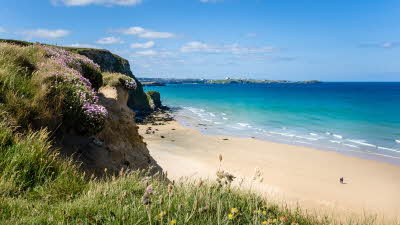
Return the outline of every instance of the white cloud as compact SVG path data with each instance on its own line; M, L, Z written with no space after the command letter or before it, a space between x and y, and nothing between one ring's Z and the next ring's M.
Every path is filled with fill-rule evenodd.
M75 44L66 45L69 47L85 48L99 48L98 46L87 44L73 43Z
M38 29L34 30L28 30L23 32L24 35L29 39L35 38L54 39L62 38L70 34L71 32L67 30L59 29L55 30L41 29Z
M98 5L112 6L113 5L128 6L132 6L137 5L143 2L143 0L51 0L52 3L56 5L62 4L68 6L84 6L93 4Z
M385 48L392 48L397 46L399 44L396 42L386 42L382 44L382 47Z
M135 26L137 27L132 27L125 29L118 30L117 32L128 35L133 35L142 38L154 39L169 38L174 38L176 35L172 33L166 32L159 32L155 31L147 30L141 27L139 27Z
M96 43L101 44L121 44L124 42L120 40L122 39L115 37L106 37L101 39L97 41L96 42Z
M5 29L2 27L0 27L0 33L6 33L7 32L6 29Z
M207 44L200 42L195 41L193 42L189 42L185 44L185 45L181 47L181 52L187 53L190 52L198 52L213 53L217 53L222 52L222 48L221 50L220 48L215 46L211 46Z
M146 50L144 51L140 51L136 52L137 55L150 56L154 56L158 54L158 52L153 50Z
M198 42L194 41L196 42L189 42L182 46L180 50L184 53L189 53L193 52L202 53L220 53L241 54L250 54L265 53L279 51L276 48L268 46L253 48L242 47L237 44L224 45L220 46L216 45L210 45L202 42Z
M400 46L400 41L394 41L390 42L376 43L368 43L360 44L360 47L371 48L369 47L374 48L393 48L399 46Z
M154 47L155 45L156 44L152 41L148 41L150 42L140 43L134 43L129 46L132 48L141 48L145 49Z

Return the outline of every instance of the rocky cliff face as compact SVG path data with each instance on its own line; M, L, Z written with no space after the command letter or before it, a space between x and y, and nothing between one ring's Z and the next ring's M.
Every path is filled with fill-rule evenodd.
M122 170L145 169L153 166L153 172L162 170L150 155L135 122L135 114L127 105L129 99L133 94L128 91L134 91L138 86L131 77L117 73L102 73L101 70L110 71L114 69L131 74L128 62L104 50L90 50L90 56L102 63L101 67L86 57L78 53L76 49L68 51L59 47L21 42L21 45L18 41L5 44L0 42L0 81L2 88L0 95L0 117L19 129L15 131L24 134L28 131L48 131L52 146L63 155L72 157L77 160L85 171L101 176L105 171L115 174ZM147 97L141 88L140 90L136 90L143 94L147 103ZM20 83L8 82L12 79ZM113 63L107 60L120 60Z
M104 129L96 135L88 138L77 135L68 134L64 136L61 145L64 154L74 156L76 160L80 161L84 170L91 172L100 177L106 169L108 173L115 174L122 170L143 169L151 168L153 173L162 170L156 162L151 156L143 140L138 131L138 127L134 121L134 113L127 105L128 97L128 91L121 87L113 87L107 86L100 89L100 94L99 103L107 108L108 114Z
M85 56L92 60L102 68L100 69L104 72L119 73L124 74L136 80L137 86L136 90L133 90L129 92L128 106L138 115L148 114L153 110L150 105L147 96L144 91L142 85L139 81L133 74L130 68L129 61L118 56L106 50L94 49L68 48L69 50Z
M148 96L148 100L151 108L154 110L156 110L162 107L160 95L161 94L157 91L147 91L146 94Z

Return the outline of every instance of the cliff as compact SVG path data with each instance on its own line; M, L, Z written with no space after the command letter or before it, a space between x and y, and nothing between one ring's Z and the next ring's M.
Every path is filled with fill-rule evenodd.
M148 101L148 98L143 89L142 85L138 79L134 76L130 68L129 61L119 56L114 54L107 50L102 49L84 48L67 47L51 46L54 47L61 48L69 51L75 53L82 55L90 59L95 63L100 66L101 71L104 72L120 73L128 76L136 80L137 86L138 87L134 90L129 91L128 106L138 115L144 115L152 112L152 109ZM0 42L7 43L24 47L34 45L34 43L24 41L16 40L4 39L0 39Z
M129 63L105 50L87 50L77 49L67 51L63 48L37 44L30 44L18 45L0 42L0 118L10 124L10 127L16 127L14 135L18 136L27 134L32 131L49 132L48 138L53 141L47 143L58 150L62 155L74 157L85 171L101 176L105 170L114 174L121 170L144 169L152 167L154 172L162 170L150 155L145 143L138 132L138 128L135 122L135 114L128 106L128 100L138 89L140 85L134 78L118 73L102 73L102 71L116 69L130 74ZM82 54L89 54L94 58L104 63L102 67ZM121 61L107 62L107 59ZM147 95L143 94L147 103ZM82 50L81 54L74 53Z
M92 60L101 67L102 72L106 72L119 73L126 75L135 79L137 84L137 88L129 92L128 106L134 110L136 114L141 115L151 113L152 109L148 101L147 95L146 95L140 82L133 74L130 68L129 61L117 55L113 54L107 50L96 49L80 48L65 48L68 50L85 56Z

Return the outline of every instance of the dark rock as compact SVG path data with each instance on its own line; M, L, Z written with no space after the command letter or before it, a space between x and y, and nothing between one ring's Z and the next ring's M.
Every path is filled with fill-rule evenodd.
M160 93L156 91L147 91L146 94L148 97L148 101L150 105L150 107L154 110L156 110L160 108L161 107L162 107L160 96Z

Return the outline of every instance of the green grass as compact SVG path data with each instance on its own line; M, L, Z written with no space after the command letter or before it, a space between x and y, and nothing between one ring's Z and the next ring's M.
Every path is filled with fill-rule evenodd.
M121 86L121 87L123 86L123 82L124 80L128 80L133 79L126 75L118 73L112 73L104 72L102 73L103 77L103 86L110 86L114 87Z

